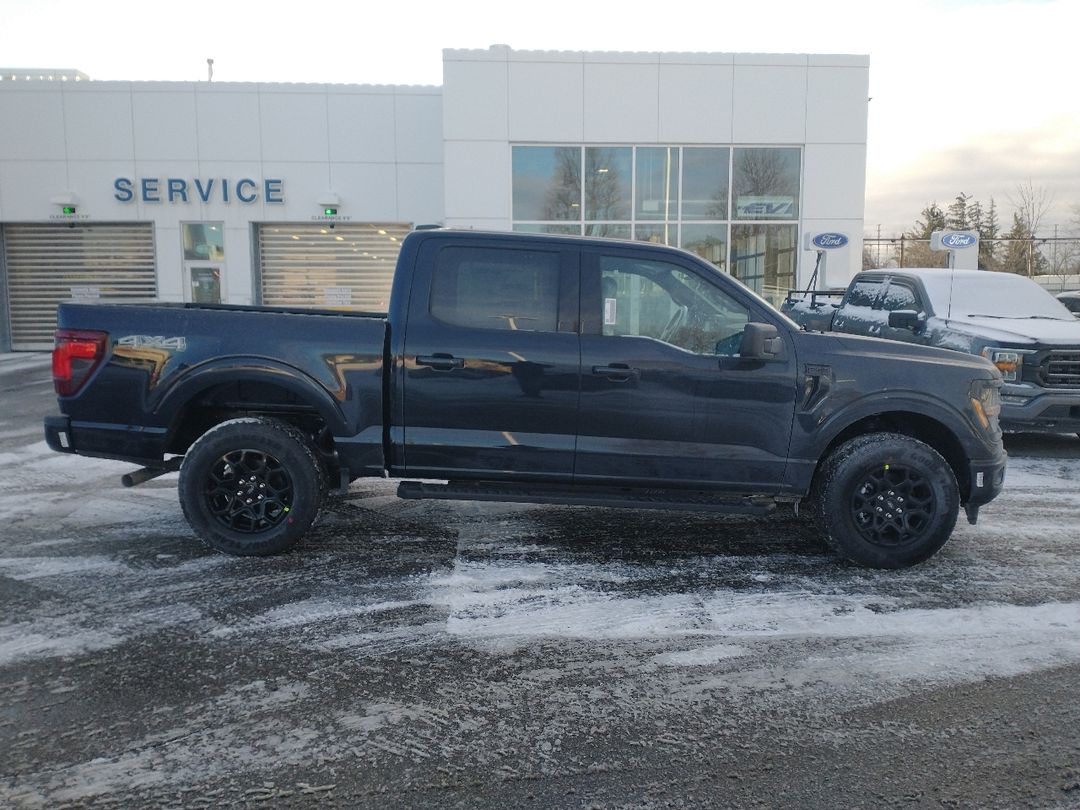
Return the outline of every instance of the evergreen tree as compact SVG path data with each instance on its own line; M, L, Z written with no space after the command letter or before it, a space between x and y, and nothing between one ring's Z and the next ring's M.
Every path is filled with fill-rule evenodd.
M903 257L897 257L903 267L945 267L947 255L943 252L934 252L930 250L929 240L932 232L946 229L946 219L945 214L936 202L932 202L922 209L920 217L911 230L904 234L904 242Z
M988 206L984 212L980 207L980 219L977 228L980 237L979 254L979 269L994 270L998 269L1000 251L995 240L999 237L1000 231L995 200L991 195Z
M971 208L968 201L972 199L971 195L961 192L956 197L953 203L949 206L945 219L946 229L964 231L973 229Z

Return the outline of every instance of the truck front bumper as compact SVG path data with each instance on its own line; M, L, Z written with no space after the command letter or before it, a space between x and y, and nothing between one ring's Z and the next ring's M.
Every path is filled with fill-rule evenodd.
M1015 432L1080 433L1080 389L1064 389L1056 390L1027 385L1006 385L1002 388L1002 406L1000 421L1003 430Z
M971 462L969 466L969 478L970 484L968 497L964 504L969 507L978 507L991 501L1000 493L1004 485L1007 456L1003 451L1001 457L996 459Z

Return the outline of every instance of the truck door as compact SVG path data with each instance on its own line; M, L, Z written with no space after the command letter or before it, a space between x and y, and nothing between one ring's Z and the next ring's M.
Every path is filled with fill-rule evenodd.
M582 391L575 482L606 482L650 486L682 486L747 491L773 491L780 486L787 458L796 394L796 361L787 326L780 329L786 348L784 360L766 363L739 360L738 353L744 327L750 321L779 321L749 294L730 289L704 267L673 262L667 255L650 258L640 249L624 252L615 249L582 253Z
M401 368L401 436L391 435L392 444L403 446L402 471L409 476L440 478L514 478L570 482L576 441L580 370L578 323L578 249L552 242L478 238L472 243L455 240L429 239L416 259Z
M852 283L834 316L832 330L838 332L875 337L880 337L881 330L888 317L882 312L879 300L885 286L884 278L860 278Z

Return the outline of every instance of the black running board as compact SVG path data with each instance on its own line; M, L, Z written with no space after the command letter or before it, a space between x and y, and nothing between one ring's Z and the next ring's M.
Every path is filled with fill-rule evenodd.
M512 484L477 482L451 482L440 484L406 481L399 484L397 496L404 499L430 499L482 501L669 510L714 512L760 516L769 514L775 510L776 503L771 497L719 496L710 492L648 489L573 487L533 484Z

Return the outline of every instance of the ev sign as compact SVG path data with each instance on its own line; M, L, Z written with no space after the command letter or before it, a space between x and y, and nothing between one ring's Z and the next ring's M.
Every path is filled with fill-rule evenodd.
M956 269L978 269L978 233L971 231L934 231L931 235L931 249L935 251L947 251L949 258L949 267Z

